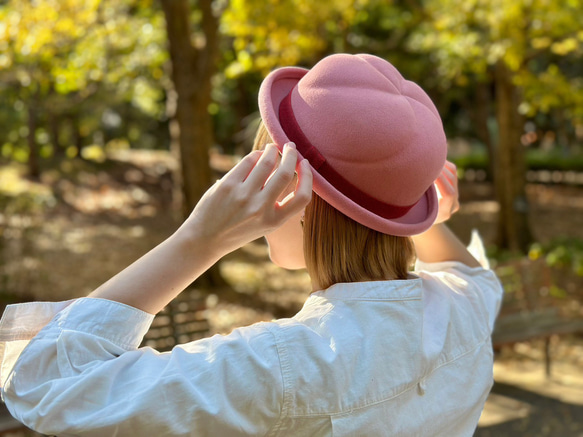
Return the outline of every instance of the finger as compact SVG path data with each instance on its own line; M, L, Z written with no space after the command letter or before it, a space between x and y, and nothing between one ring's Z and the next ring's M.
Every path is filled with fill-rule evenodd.
M445 167L452 169L456 169L457 168L456 164L450 161L446 160L445 165Z
M457 170L456 165L448 161L447 160L441 172L442 173L440 174L445 176L449 182L453 183L457 178Z
M298 181L296 188L292 196L287 197L285 201L278 205L280 210L284 210L287 215L292 216L304 208L310 201L312 197L312 193L313 177L311 168L308 161L305 158L297 167Z
M263 191L269 201L273 203L279 198L288 187L293 180L298 157L294 143L285 143L281 161L278 167L266 183Z
M444 173L443 173L436 179L435 183L438 189L442 196L443 197L448 194L453 193L455 190L454 186Z
M221 181L227 180L227 179L236 181L241 182L245 180L260 158L263 152L261 151L253 151L247 155L238 163L226 174L221 178Z
M456 176L449 171L444 169L444 170L440 176L441 177L451 185L453 185L455 184L457 180Z
M276 144L268 144L262 155L256 163L256 164L250 172L244 183L252 189L257 190L261 190L279 161L279 153Z
M447 161L446 162L446 168L448 172L451 176L451 179L456 181L457 183L458 178L458 174L457 167L454 163Z

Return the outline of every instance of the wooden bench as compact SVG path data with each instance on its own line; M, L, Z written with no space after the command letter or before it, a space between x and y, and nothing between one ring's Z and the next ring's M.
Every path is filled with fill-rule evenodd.
M537 339L544 339L544 349L545 371L548 378L551 374L551 363L550 342L551 336L583 333L583 318L575 314L570 314L563 309L567 300L556 299L549 295L555 280L551 268L542 260L532 261L523 259L509 263L497 269L497 273L501 280L506 291L502 308L494 329L492 340L494 348L498 349L502 346ZM545 293L540 292L545 289Z
M503 315L497 320L492 337L493 346L496 349L502 346L535 339L544 339L545 372L547 377L551 377L551 367L550 338L554 335L559 335L583 333L583 319L569 318L561 315L558 308L549 308L532 311L524 311L514 314L507 314Z
M158 314L156 316L149 331L146 334L141 346L149 346L161 351L167 351L173 348L175 345L185 343L205 337L209 334L210 328L204 312L206 308L206 296L201 291L194 289L187 289L182 293Z

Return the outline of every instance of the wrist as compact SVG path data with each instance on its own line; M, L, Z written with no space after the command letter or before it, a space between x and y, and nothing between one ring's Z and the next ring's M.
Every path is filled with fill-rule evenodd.
M222 248L220 244L220 238L216 235L210 232L206 228L190 218L179 227L169 239L178 251L182 252L186 257L190 256L199 258L204 257L209 261L215 262L228 253L228 251Z

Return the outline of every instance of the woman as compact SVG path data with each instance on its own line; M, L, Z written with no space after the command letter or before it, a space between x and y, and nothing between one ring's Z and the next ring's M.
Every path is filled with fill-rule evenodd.
M46 434L90 436L238 436L242 435L345 436L471 436L492 383L492 355L490 337L503 290L479 249L482 266L443 224L458 207L456 167L445 161L446 144L440 117L427 95L415 84L405 80L391 64L375 56L339 54L325 58L310 70L285 68L274 71L264 80L258 97L262 120L254 151L207 191L186 222L167 240L85 298L58 304L36 303L9 307L4 316L0 339L3 343L2 394L11 413L28 426ZM222 256L261 236L266 236L273 261L286 268L308 267L314 290L299 313L292 318L237 329L227 336L217 336L179 346L162 355L148 348L136 349L156 313ZM416 251L419 262L410 273Z

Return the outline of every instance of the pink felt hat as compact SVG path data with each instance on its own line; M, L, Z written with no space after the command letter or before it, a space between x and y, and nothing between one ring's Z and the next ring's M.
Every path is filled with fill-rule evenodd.
M273 141L281 148L286 142L294 141L301 158L309 160L314 175L313 190L329 204L357 222L383 233L401 236L415 235L427 230L433 223L437 215L438 203L434 183L445 163L447 151L446 139L439 114L428 95L415 83L405 80L395 67L383 59L370 55L335 54L324 58L310 70L294 67L280 68L269 74L262 83L259 94L259 107L263 122Z

